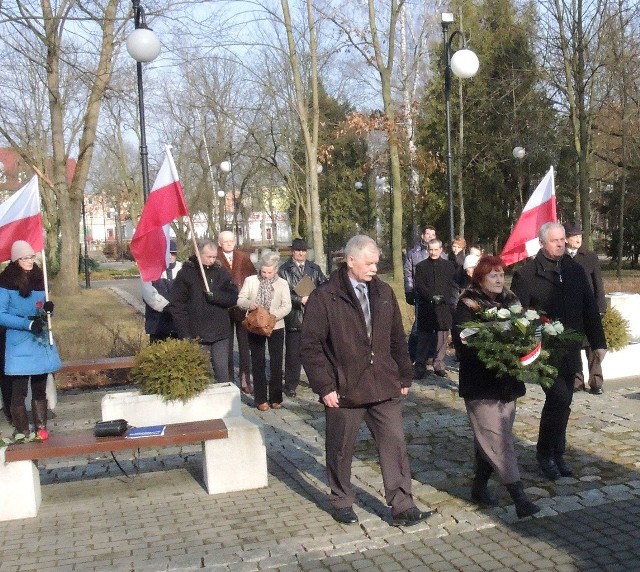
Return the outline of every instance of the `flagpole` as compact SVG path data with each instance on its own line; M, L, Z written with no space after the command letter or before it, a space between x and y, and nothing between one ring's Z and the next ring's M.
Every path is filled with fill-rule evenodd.
M196 256L200 270L201 274L205 287L205 292L210 292L209 286L206 277L203 265L198 247L193 225L190 213L187 217L191 236Z
M45 301L49 301L48 278L48 274L46 260L46 252L44 249L42 252L42 262L44 281ZM51 314L47 311L47 322L48 328L49 344L53 347L53 338L51 328Z

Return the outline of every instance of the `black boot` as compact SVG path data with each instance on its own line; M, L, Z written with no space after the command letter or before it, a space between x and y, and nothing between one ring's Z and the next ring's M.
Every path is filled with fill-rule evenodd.
M45 399L43 400L32 400L32 411L34 422L35 431L42 428L46 428L47 420L47 400Z
M22 405L16 406L12 405L10 409L11 412L12 422L15 429L15 433L21 433L28 437L29 434L29 423L27 411L26 406Z
M524 490L524 487L521 481L516 482L511 484L507 484L506 487L515 504L516 513L519 518L527 517L537 513L542 509L529 500Z
M562 476L560 471L555 462L553 457L549 457L538 453L536 456L540 470L549 480L556 480Z
M562 455L554 455L554 461L556 466L559 472L562 477L570 477L574 475L572 469L566 464Z
M488 480L493 471L492 465L488 462L477 453L476 456L476 463L475 472L471 492L471 497L473 501L479 504L492 507L498 506L498 501L491 493L487 485L488 484Z

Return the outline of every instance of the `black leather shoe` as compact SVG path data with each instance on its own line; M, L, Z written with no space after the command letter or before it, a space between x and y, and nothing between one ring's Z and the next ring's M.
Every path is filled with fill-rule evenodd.
M445 378L447 377L447 374L445 370L435 370L434 372L437 376Z
M407 527L415 525L429 518L433 513L433 511L421 511L415 506L404 511L393 517L391 524L392 526L401 527L399 526Z
M283 388L283 393L287 396L292 398L296 397L297 394L295 390L290 389L286 387Z
M352 507L345 507L336 509L331 516L338 522L344 524L353 524L358 523L358 518Z
M603 389L599 387L595 388L591 388L589 391L590 394L597 395L602 395L603 393Z
M541 471L549 480L556 480L562 476L553 458L549 457L544 457L538 454L536 457Z
M562 477L570 477L574 475L574 474L570 467L564 461L563 457L555 457L554 460L556 466Z

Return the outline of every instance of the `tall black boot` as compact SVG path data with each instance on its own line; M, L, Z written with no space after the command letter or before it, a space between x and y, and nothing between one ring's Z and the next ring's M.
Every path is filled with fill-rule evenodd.
M20 405L16 406L12 405L10 409L11 413L12 421L14 427L17 433L21 433L28 437L29 434L29 423L27 411L25 405Z
M491 493L488 487L488 480L493 471L493 467L478 453L476 453L475 468L475 472L471 492L471 497L474 502L488 506L498 506L498 500Z
M42 400L32 400L32 410L35 430L42 428L46 428L47 420L47 400L46 399Z
M517 481L517 482L505 485L514 502L517 516L520 518L528 517L540 511L540 507L531 502L528 498L524 490L524 487L521 481Z

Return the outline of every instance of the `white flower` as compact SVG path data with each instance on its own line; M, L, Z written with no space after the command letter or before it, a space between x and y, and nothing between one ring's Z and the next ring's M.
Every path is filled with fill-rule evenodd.
M552 325L554 329L557 334L562 334L564 331L564 327L562 323L558 321L557 321L552 324Z
M553 324L549 323L548 323L544 325L543 329L543 333L550 336L554 336L558 334L560 332L557 332Z
M511 313L508 309L502 308L497 311L497 317L501 319L505 319L510 317Z
M518 315L522 313L522 305L518 304L515 304L509 307L509 311L513 314L514 314Z
M497 308L493 307L486 310L486 314L489 316L493 316L493 315L497 314Z
M529 309L525 312L524 317L528 320L534 320L539 319L539 314L534 310Z
M524 334L526 330L530 323L526 318L519 318L514 321L515 326Z

